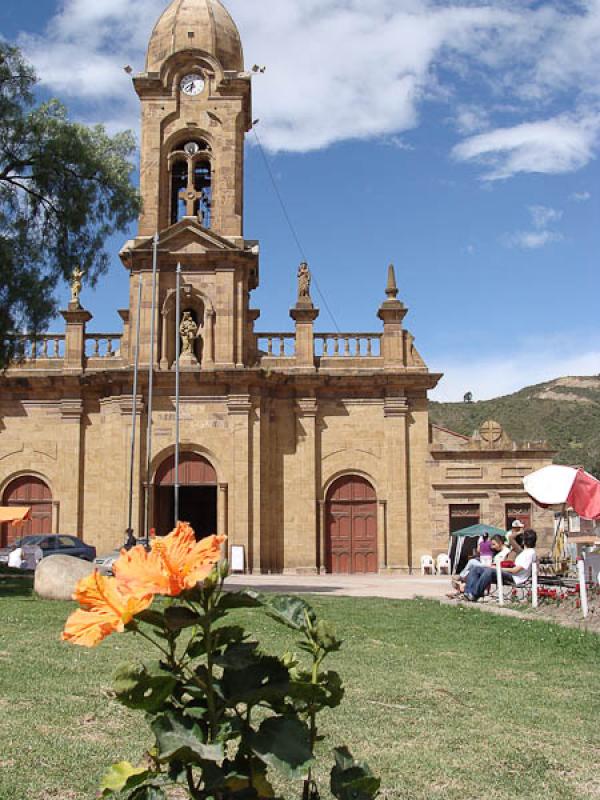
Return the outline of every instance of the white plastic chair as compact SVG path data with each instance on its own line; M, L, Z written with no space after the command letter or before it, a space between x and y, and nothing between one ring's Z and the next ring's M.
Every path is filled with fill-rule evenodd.
M441 576L445 571L445 574L450 575L452 571L451 561L447 553L443 553L438 555L436 564L437 568L437 573Z
M430 555L425 555L421 557L421 574L424 575L428 574L435 575L436 571L435 563L433 557Z

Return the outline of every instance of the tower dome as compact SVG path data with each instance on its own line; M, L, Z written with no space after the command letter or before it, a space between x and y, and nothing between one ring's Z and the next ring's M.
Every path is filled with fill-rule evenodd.
M164 61L177 52L193 49L203 50L217 58L225 71L242 71L244 65L241 38L235 22L219 0L173 0L160 17L152 33L148 49L146 63L146 72L159 72Z

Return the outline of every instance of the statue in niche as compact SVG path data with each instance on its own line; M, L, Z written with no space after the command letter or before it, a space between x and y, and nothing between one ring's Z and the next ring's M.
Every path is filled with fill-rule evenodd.
M85 273L82 269L76 266L71 276L71 296L70 307L72 308L81 309L80 296L82 285L82 280Z
M184 311L180 327L180 332L182 343L180 358L180 363L186 363L189 365L198 364L198 360L195 353L195 346L196 340L201 336L199 327L192 317L191 311Z
M310 290L311 288L312 276L308 265L306 262L302 262L298 271L298 301L304 301L311 300Z

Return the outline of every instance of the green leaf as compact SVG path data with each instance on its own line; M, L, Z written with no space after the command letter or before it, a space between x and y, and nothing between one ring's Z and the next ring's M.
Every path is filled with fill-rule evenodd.
M290 683L288 670L278 658L257 653L253 664L247 663L243 670L231 668L225 669L221 681L222 694L230 708L240 703L252 705L262 701L272 701L284 697L288 692Z
M335 629L331 624L321 619L317 624L313 632L314 641L327 653L337 652L341 649L342 641L337 638Z
M300 708L305 711L309 705L316 706L319 711L325 708L335 708L340 705L345 693L341 678L337 672L331 671L318 674L318 684L312 683L312 673L304 671L292 670L291 675L291 680L290 694L293 699L301 702Z
M307 725L296 717L280 717L267 718L261 725L258 732L253 732L249 737L249 745L255 755L271 768L275 768L289 778L304 776L313 760L310 743L310 733Z
M165 618L163 613L149 609L145 610L136 615L135 620L139 622L140 621L162 631L164 631L166 627Z
M221 761L224 756L223 747L219 744L207 744L205 734L201 726L180 714L170 711L155 718L151 723L151 727L156 738L159 761L166 762L174 759L192 763L200 763L204 761Z
M343 747L334 751L336 763L331 772L331 789L333 796L339 800L372 800L377 797L380 787L380 780L374 777L368 766L357 763L347 748Z
M298 597L279 595L272 595L274 596L263 597L263 605L270 616L282 624L296 631L304 631L307 627L307 620L313 625L316 621L317 617L312 607L305 601Z
M128 708L154 713L161 710L165 702L172 694L177 684L176 678L165 672L150 673L144 665L128 664L120 667L117 671L114 682L114 690L119 701Z
M99 788L104 797L112 793L119 793L126 789L130 789L144 782L150 773L144 768L136 768L129 762L124 761L112 765L103 778Z
M229 591L224 592L220 599L217 607L219 611L226 611L238 609L255 608L259 607L263 605L263 600L262 595L247 589L239 592Z
M198 625L201 619L200 615L188 608L181 606L172 606L167 608L164 615L166 627L172 632L178 632L184 629Z
M225 669L238 670L244 670L256 664L257 662L257 643L244 643L240 642L229 646L222 654L214 659L215 663Z
M128 800L168 800L166 793L161 787L153 785L147 785L135 789L133 793L129 795Z

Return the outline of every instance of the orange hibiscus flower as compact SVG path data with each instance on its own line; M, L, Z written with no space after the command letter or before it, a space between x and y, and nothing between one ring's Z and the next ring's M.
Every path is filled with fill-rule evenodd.
M151 593L132 595L124 592L115 579L102 576L97 571L79 582L73 597L82 607L71 615L67 621L62 639L77 645L88 647L94 647L111 634L117 632L121 633L137 614L146 609L152 602L153 598Z
M192 528L186 523L179 523L176 529L166 537L154 539L150 553L140 546L128 551L123 551L113 568L118 582L130 592L140 594L150 593L176 597L186 590L194 587L208 577L214 566L221 559L221 546L227 537L222 536L211 536L197 542Z

